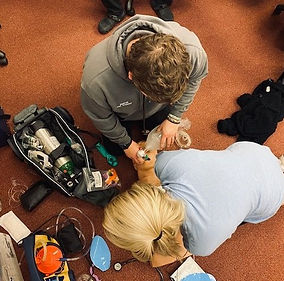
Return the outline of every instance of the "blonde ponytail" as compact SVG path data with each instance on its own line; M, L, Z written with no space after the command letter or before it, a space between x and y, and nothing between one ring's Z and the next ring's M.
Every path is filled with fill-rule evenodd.
M162 190L152 185L140 183L134 183L132 188L115 197L105 208L103 225L107 238L115 245L126 250L131 251L134 257L143 262L151 261L154 253L160 254L166 256L178 257L180 250L180 246L176 240L176 236L184 219L184 207L182 202L171 198Z

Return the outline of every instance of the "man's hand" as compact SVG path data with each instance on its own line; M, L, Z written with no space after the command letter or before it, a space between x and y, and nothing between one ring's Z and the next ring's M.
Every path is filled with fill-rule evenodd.
M140 157L137 156L137 153L140 147L139 146L136 142L132 140L132 141L129 147L126 149L124 151L127 157L129 157L134 163L138 164L142 164L144 163L144 159Z
M160 145L160 149L164 149L165 147L169 147L174 144L176 136L178 130L179 124L175 124L171 122L166 119L167 120L164 120L158 128L157 130L161 132L162 133Z

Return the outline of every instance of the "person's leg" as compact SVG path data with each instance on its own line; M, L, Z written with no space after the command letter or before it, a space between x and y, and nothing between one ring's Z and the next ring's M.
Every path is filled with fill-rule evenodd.
M106 7L107 11L107 16L100 21L98 27L98 29L101 34L105 34L112 30L114 26L118 24L125 16L125 11L120 0L102 0L103 5Z
M155 114L151 116L145 120L145 129L149 130L150 131L163 122L166 118L170 111L170 107L166 106L165 108ZM107 151L111 154L117 156L123 155L124 153L123 149L121 147L104 136L102 136L103 140L103 144ZM132 130L134 126L138 126L142 131L143 129L143 120L139 120L141 121L121 121L121 123L126 129L129 135L132 137ZM138 137L138 140L141 136L142 138L143 139L142 135ZM144 136L145 138L148 136Z
M120 156L124 154L124 152L122 148L117 144L113 142L103 135L102 136L103 145L107 151L111 154L115 156Z
M107 151L111 154L115 156L119 156L124 155L124 150L117 144L113 142L103 135L102 136L103 144ZM133 126L133 121L121 121L122 126L125 127L129 135L130 137L131 135L131 129Z
M172 0L151 0L150 2L151 6L156 13L158 17L166 21L173 21L174 19L174 17L170 9L170 6L172 2Z
M168 106L165 107L165 108L155 114L151 116L145 120L145 125L146 129L151 131L153 129L157 126L161 124L166 118L168 115L170 111L170 107Z
M165 4L169 6L171 5L173 1L171 0L151 0L151 1L155 7L156 4L156 6Z
M118 17L121 17L123 15L124 11L124 9L120 0L102 0L103 5L105 6L107 10L107 14L110 15L114 15Z

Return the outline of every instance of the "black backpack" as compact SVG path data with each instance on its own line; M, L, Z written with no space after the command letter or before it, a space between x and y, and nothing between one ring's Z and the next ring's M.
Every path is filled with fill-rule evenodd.
M86 146L79 134L80 132L79 128L74 125L74 120L71 114L63 107L47 108L39 108L33 104L23 110L13 118L14 128L14 133L8 138L8 143L18 158L32 166L52 188L57 190L69 197L74 196L99 206L105 206L119 191L115 184L103 185L99 189L95 183L94 172L99 176L105 177L95 168L95 164L92 161ZM43 136L45 141L44 149L42 144ZM52 147L51 151L47 151L46 147ZM39 139L39 133L41 134Z

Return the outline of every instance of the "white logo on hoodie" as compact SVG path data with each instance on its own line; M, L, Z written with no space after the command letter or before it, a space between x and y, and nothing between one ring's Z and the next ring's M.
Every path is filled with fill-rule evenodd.
M118 108L127 106L132 105L132 102L127 101L125 102L119 103L121 104L116 107Z

